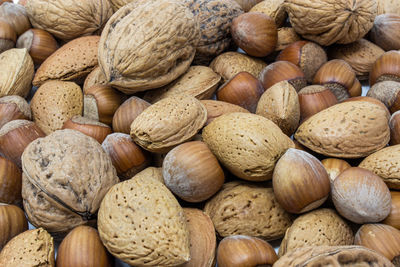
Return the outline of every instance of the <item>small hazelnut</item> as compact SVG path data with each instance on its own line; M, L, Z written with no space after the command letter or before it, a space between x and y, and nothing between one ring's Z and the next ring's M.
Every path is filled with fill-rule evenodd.
M391 117L389 122L390 132L390 145L396 145L400 144L400 111L396 111L398 112L393 113Z
M381 222L383 223L394 227L400 230L400 192L396 191L392 191L390 192L391 196L391 210L388 216Z
M31 24L28 17L26 10L22 5L7 2L0 5L0 20L2 20L8 23L14 30L17 36L21 35L22 34L26 31L31 28Z
M265 89L266 90L275 84L281 81L287 80L295 88L297 92L307 85L306 79L304 74L299 67L292 63L287 61L277 61L265 67L261 72L259 78Z
M31 114L30 106L26 100L20 96L16 95L13 95L9 96L5 96L0 98L0 128L10 121L20 119L25 119L30 120L32 115Z
M4 52L5 51L14 47L16 42L16 34L13 28L7 23L0 20L0 53Z
M370 73L369 80L369 84L371 87L375 84L379 82L386 81L395 81L400 82L400 51L396 51L392 50L394 51L389 51L385 53L375 61L375 62Z
M101 144L107 136L108 135L112 133L112 132L111 128L107 125L105 124L89 118L80 116L81 115L77 115L67 120L64 124L62 128L63 129L71 129L79 131L95 139Z
M112 126L114 131L123 133L130 134L130 128L131 124L136 117L144 110L151 105L151 104L144 100L135 96L132 96L120 105L115 112L112 121Z
M5 244L15 236L27 230L28 230L28 223L23 210L16 206L12 205L8 205L0 204L0 232L2 233L0 236L0 252Z
M383 81L381 82L375 83L374 85L370 87L369 91L367 92L367 96L374 98L378 100L384 104L389 109L391 113L393 113L399 110L400 110L400 82L392 81Z
M399 30L400 24L400 15L396 14L382 14L375 17L374 25L370 33L370 37L372 41L386 51L393 50L400 50L400 34Z
M0 203L17 204L21 204L22 200L21 192L22 184L22 174L20 170L16 164L6 158L0 157Z

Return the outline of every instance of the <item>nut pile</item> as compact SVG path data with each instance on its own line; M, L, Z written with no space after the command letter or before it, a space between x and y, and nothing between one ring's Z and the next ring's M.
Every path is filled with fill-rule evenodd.
M0 0L0 267L110 267L119 264L134 266L235 267L275 266L400 266L400 106L400 0L185 0Z

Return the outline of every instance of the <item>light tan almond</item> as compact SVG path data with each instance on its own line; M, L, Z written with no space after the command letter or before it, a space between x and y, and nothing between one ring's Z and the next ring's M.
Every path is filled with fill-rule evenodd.
M282 26L285 21L287 17L287 15L285 11L283 6L284 0L265 0L260 2L251 8L249 12L261 12L273 18L277 26L278 27Z
M351 101L338 104L325 109L311 117L299 126L295 134L295 138L303 145L314 151L327 156L347 158L358 158L367 156L384 147L389 141L390 137L390 133L387 114L387 110L381 105L365 101Z

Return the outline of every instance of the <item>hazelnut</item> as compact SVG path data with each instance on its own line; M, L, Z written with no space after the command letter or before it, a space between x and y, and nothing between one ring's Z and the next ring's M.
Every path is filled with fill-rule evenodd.
M370 73L369 80L369 85L372 87L376 83L384 81L395 81L400 82L400 51L388 51L378 58L374 64Z
M131 124L136 117L144 110L151 105L151 104L144 100L135 96L132 96L120 105L115 112L112 121L112 126L114 131L123 133L130 134L130 128Z
M7 23L0 20L0 53L14 47L16 42L16 34L13 28Z
M390 132L390 145L395 145L400 144L400 111L396 111L398 112L393 113L391 117L389 122Z
M337 98L338 101L340 102L350 97L357 96L361 95L361 87L356 86L354 91L351 90L355 82L356 76L354 71L349 64L343 60L335 59L330 61L329 61L322 66L315 75L313 83L316 84L323 85L331 90Z
M332 199L335 206L340 215L353 222L360 224L378 222L384 219L389 215L391 207L391 198L389 190L387 186L379 176L368 170L357 167L353 167L345 170L336 178L332 184Z
M62 241L58 249L56 263L56 267L70 267L74 266L78 267L82 266L93 267L111 267L111 257L103 245L96 229L88 226L78 226L71 231Z
M5 96L0 98L0 128L10 121L18 119L25 119L30 120L31 118L31 112L30 107L27 101L23 98L17 95L13 95L9 96Z
M300 109L301 121L305 121L306 119L319 112L325 109L338 103L336 96L327 87L318 85L313 85L311 86L307 86L300 90L298 94L299 98Z
M205 126L209 124L215 119L224 114L230 113L237 112L249 113L249 111L237 105L229 103L223 101L213 100L201 100L201 103L206 107L207 111L207 120Z
M259 100L264 91L263 86L260 81L251 74L247 72L240 72L227 82L218 89L217 94L217 100L223 101L237 105L242 107L248 110L253 113L255 113L257 106Z
M386 51L393 50L400 50L400 35L399 31L400 23L400 15L396 14L382 14L375 17L374 25L370 33L370 37L372 41Z
M29 29L21 35L18 38L16 45L17 48L25 48L27 49L35 64L39 65L43 62L54 52L58 49L58 45L56 40L51 34L44 30L40 29Z
M121 133L114 133L107 135L102 144L103 148L110 157L113 164L117 171L119 177L124 180L132 178L136 174L143 170L149 165L150 161L150 157L149 153L134 143L129 134Z
M193 141L179 145L167 153L162 165L164 181L166 186L175 194L184 200L190 202L200 202L209 198L219 190L224 182L224 173L216 158L205 143L198 141Z
M266 90L275 84L281 81L287 80L295 88L297 92L307 85L306 79L304 74L299 67L292 63L287 61L277 61L265 67L260 73L259 78L265 89Z
M22 174L18 166L6 158L0 157L0 203L17 204L21 204L22 198L21 194L22 182Z
M336 158L327 158L321 161L327 172L330 179L331 183L345 170L352 167L351 166L351 165L344 160Z
M321 206L329 196L330 188L330 181L327 173L321 162L313 156L305 151L289 148L277 162L273 174L273 188L278 202L286 211L297 214L306 212Z
M244 12L248 12L251 8L263 0L235 0L241 7L242 8Z
M396 191L392 191L390 192L391 196L391 210L388 216L381 222L383 223L394 227L400 230L400 192Z
M399 110L400 110L400 82L392 81L384 81L377 83L370 87L369 91L367 92L367 96L374 98L378 100L384 104L389 109L391 113L393 113Z
M232 235L234 236L225 237L220 243L218 247L217 254L217 262L219 267L230 267L253 266L272 266L274 262L278 260L278 256L276 255L275 251L271 245L267 242L259 238L249 236L241 235Z
M400 231L392 226L383 224L364 224L357 232L355 236L354 244L357 245L363 246L378 252L387 258L395 264L395 266L399 266L400 262Z
M26 31L31 28L31 24L27 15L27 13L24 7L18 4L12 3L4 3L0 5L0 20L2 20L10 24L14 30L17 36L21 35L22 34Z
M0 232L2 233L0 236L0 252L5 244L15 236L27 230L28 230L28 223L23 210L16 206L12 205L8 205L0 204Z
M107 125L105 124L89 118L80 116L81 115L77 115L67 120L64 124L62 128L63 129L71 129L79 131L95 139L101 144L107 136L108 135L112 133L112 132L111 128Z
M314 76L320 67L327 62L327 55L323 48L317 44L309 41L298 41L289 45L281 51L276 60L281 61L288 61L298 66L304 72L307 82L312 83Z
M277 41L277 28L275 23L273 19L267 15L263 13L259 12L247 12L233 19L231 26L231 32L234 42L250 56L262 57L266 56L275 50L275 48Z

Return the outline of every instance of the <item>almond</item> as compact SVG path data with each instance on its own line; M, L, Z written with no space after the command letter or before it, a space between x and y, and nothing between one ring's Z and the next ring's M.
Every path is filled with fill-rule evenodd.
M328 156L346 158L358 158L367 156L382 148L389 142L390 136L390 131L388 123L387 110L381 106L371 102L363 101L351 101L338 104L330 107L312 116L308 120L301 124L295 134L295 138L303 145L318 153Z

